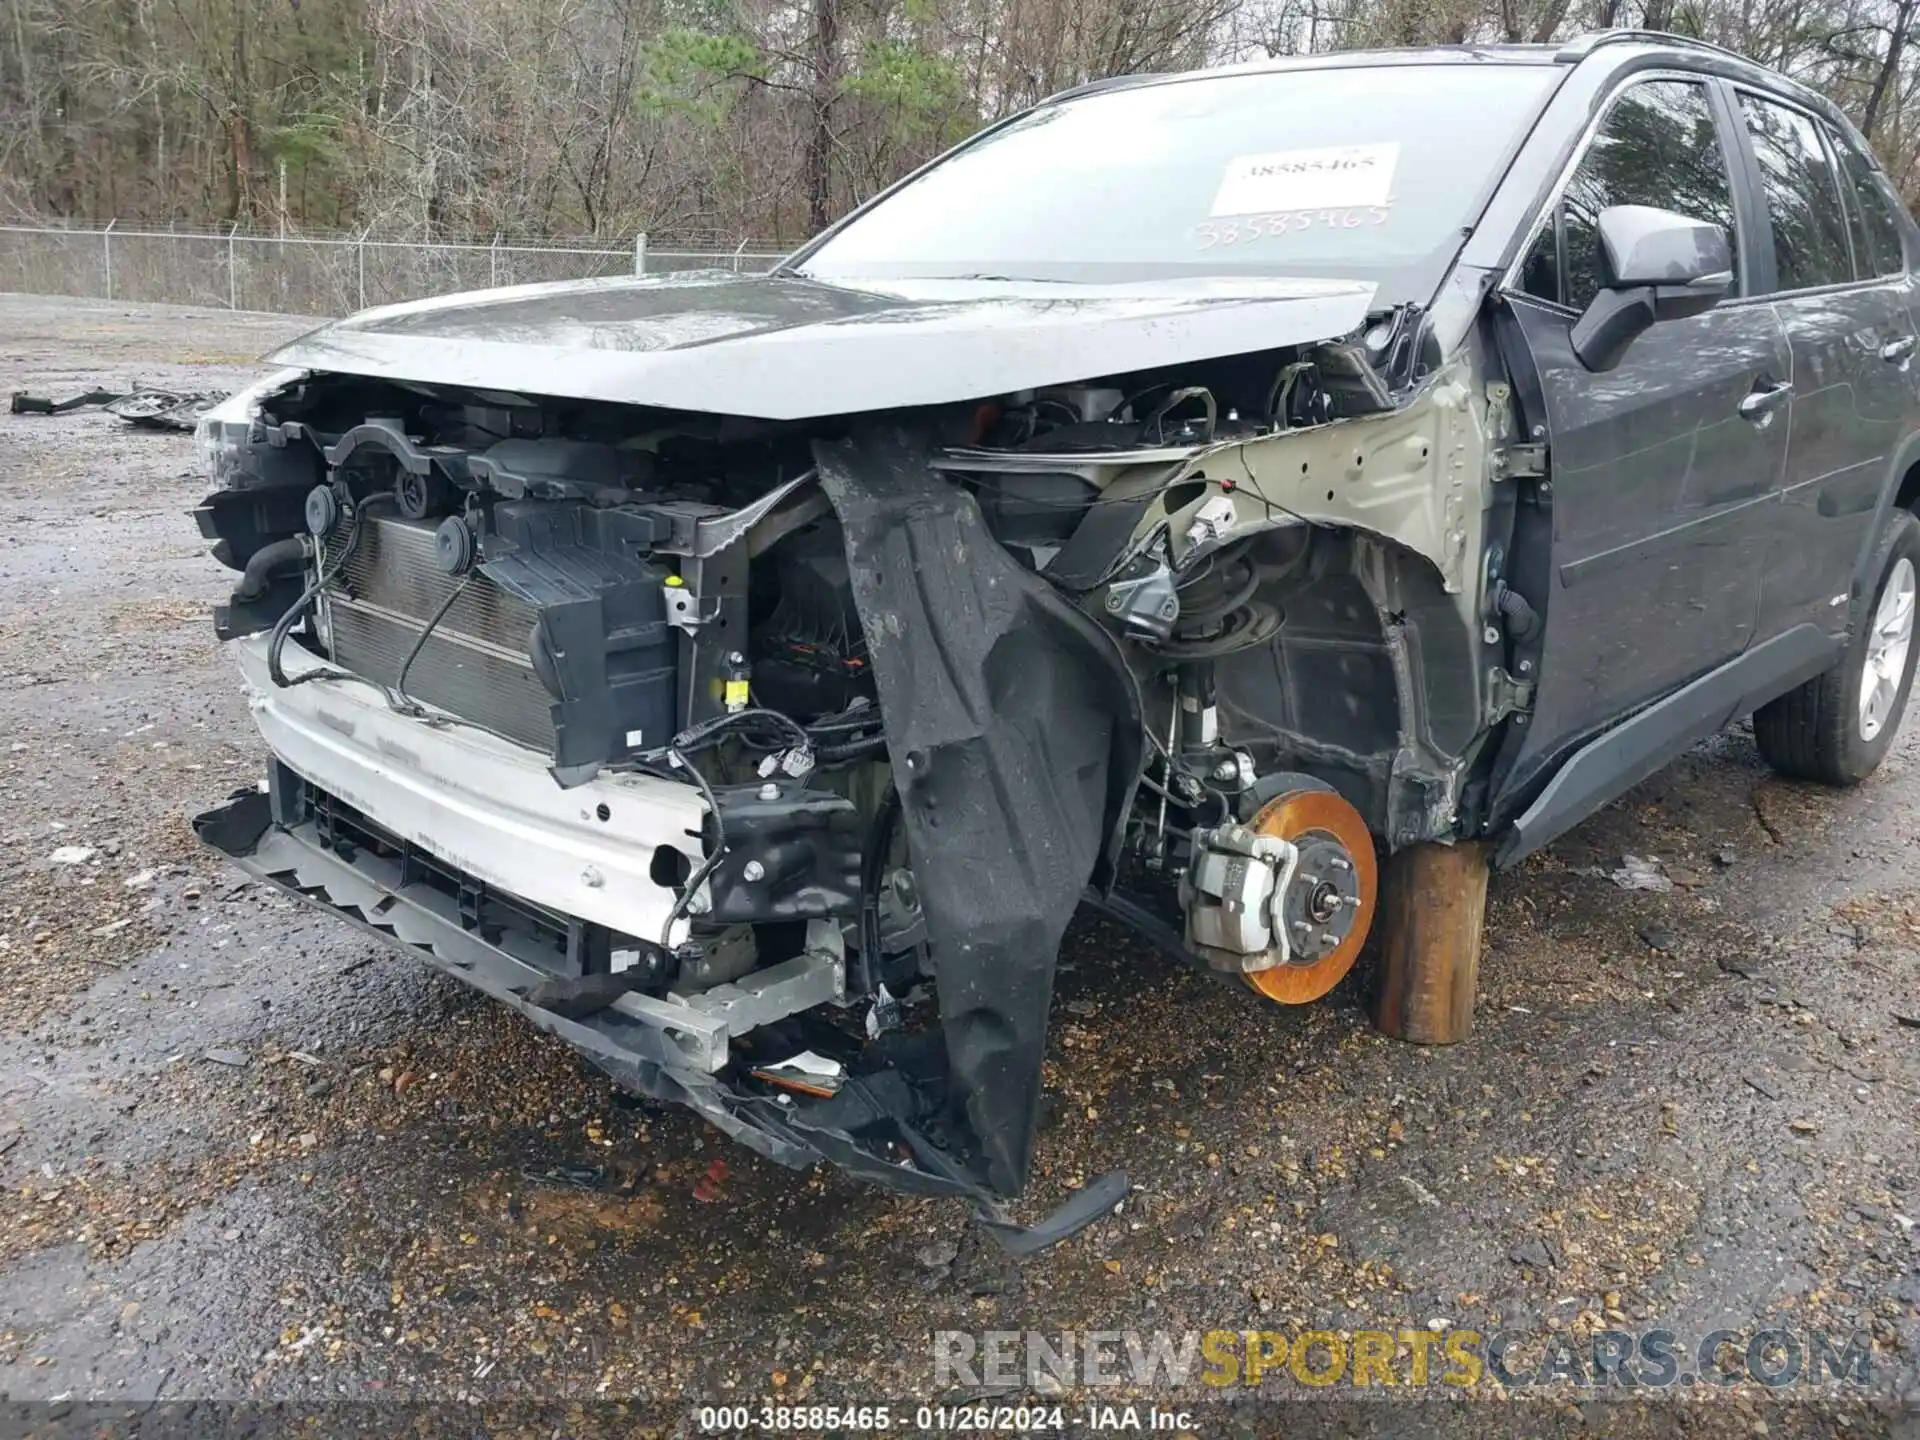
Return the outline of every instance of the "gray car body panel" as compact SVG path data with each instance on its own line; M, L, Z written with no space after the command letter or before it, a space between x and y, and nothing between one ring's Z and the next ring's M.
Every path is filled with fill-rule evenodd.
M564 282L458 295L369 311L313 331L270 357L280 364L389 380L782 420L794 420L971 400L1088 378L1334 339L1353 332L1367 317L1376 290L1366 282L1252 277L1216 277L1119 285L920 280L827 284L791 275L718 274Z
M1786 426L1757 427L1737 415L1738 403L1763 372L1785 377L1790 363L1787 341L1771 305L1720 306L1692 319L1658 324L1630 344L1617 370L1593 375L1572 355L1564 311L1516 298L1511 305L1540 378L1551 445L1553 534L1545 650L1528 736L1511 781L1522 786L1562 753L1567 743L1669 692L1745 649L1755 634L1761 572L1779 521L1778 495L1787 453Z
M1507 358L1524 411L1549 453L1551 544L1542 542L1544 631L1531 725L1507 736L1489 804L1489 824L1504 831L1499 863L1511 864L1723 724L1801 682L1837 658L1851 615L1844 598L1878 579L1865 571L1874 538L1920 451L1914 437L1920 406L1862 346L1889 338L1897 311L1875 292L1911 289L1909 275L1778 295L1763 197L1731 109L1722 124L1742 232L1744 297L1689 320L1658 323L1632 342L1618 371L1593 376L1564 351L1572 312L1520 297L1514 271L1544 210L1602 112L1625 87L1653 72L1758 91L1813 113L1864 148L1852 126L1831 102L1784 77L1714 47L1625 35L1587 51L1548 105L1456 264L1453 288L1466 276L1509 291ZM1743 392L1791 379L1793 396L1772 437L1732 415ZM1478 319L1464 296L1447 312L1456 326ZM1920 232L1900 208L1909 267ZM1684 458L1664 465L1655 458L1663 443Z

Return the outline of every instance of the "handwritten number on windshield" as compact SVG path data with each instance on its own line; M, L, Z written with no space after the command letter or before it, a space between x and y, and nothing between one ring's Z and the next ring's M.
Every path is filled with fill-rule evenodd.
M1195 229L1196 240L1202 250L1248 243L1317 229L1346 230L1386 224L1391 212L1388 206L1357 206L1331 209L1293 211L1239 216L1203 221Z

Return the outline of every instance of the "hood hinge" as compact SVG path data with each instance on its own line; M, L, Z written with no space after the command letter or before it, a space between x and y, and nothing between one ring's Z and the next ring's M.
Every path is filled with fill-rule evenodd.
M1492 478L1496 480L1543 477L1546 473L1547 461L1547 445L1543 442L1512 444L1492 452Z
M1486 687L1488 724L1493 724L1509 716L1530 710L1535 689L1531 682L1517 679L1501 667L1495 666L1487 672Z

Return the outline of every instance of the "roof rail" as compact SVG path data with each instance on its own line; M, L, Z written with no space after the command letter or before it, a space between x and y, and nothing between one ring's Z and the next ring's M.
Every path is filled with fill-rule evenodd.
M1590 33L1576 37L1559 48L1553 57L1557 63L1578 63L1602 46L1615 43L1646 42L1680 46L1707 51L1754 64L1758 63L1734 50L1697 38L1658 30L1610 29Z

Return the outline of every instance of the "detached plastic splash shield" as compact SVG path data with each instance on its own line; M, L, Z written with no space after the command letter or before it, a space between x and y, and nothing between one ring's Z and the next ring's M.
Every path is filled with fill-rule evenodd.
M814 447L823 487L842 520L854 599L866 635L935 971L945 1045L946 1114L925 1117L950 1159L1000 1195L1017 1195L1028 1178L1057 950L1088 883L1105 884L1141 761L1140 701L1132 678L1107 633L1011 556L989 533L972 495L927 468L930 445L912 433L876 427L843 442Z

